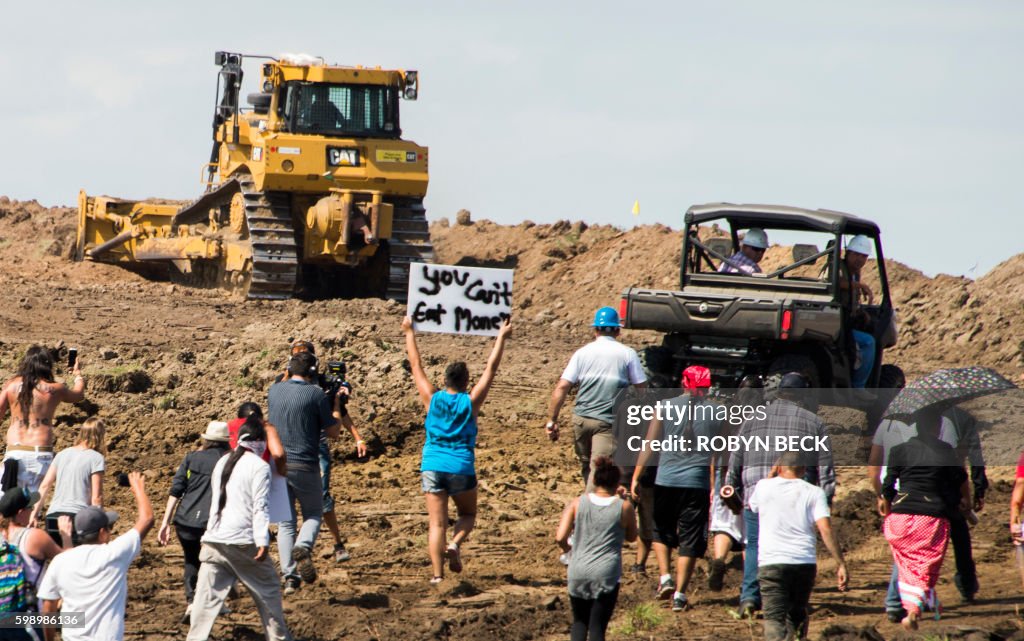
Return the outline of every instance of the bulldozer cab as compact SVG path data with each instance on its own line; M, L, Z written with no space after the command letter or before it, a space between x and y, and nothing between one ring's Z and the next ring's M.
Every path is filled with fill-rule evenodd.
M280 116L285 131L301 134L310 134L335 137L400 139L398 97L395 88L386 86L329 84L295 81L286 83Z

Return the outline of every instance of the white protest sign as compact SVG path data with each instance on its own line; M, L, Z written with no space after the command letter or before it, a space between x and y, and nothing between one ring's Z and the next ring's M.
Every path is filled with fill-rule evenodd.
M511 316L513 270L414 263L410 265L407 314L412 318L414 328L419 331L461 334L495 336L506 318Z

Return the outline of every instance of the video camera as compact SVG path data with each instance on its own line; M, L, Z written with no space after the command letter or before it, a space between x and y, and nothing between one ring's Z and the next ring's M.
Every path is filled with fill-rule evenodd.
M346 379L347 367L343 361L330 361L326 363L325 371L319 376L319 384L332 402L343 386L351 392L352 388L351 384ZM342 395L339 402L344 406L348 401L348 395Z

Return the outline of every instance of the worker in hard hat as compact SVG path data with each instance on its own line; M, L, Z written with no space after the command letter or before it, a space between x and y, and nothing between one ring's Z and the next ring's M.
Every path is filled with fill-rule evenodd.
M742 239L740 251L721 263L718 269L719 273L746 274L763 273L759 264L763 257L768 246L768 239L764 229L752 228L747 230Z
M647 379L641 362L635 350L618 342L621 325L618 312L613 307L601 307L595 314L593 328L594 340L575 352L561 376L551 396L549 415L545 428L552 441L557 440L559 431L559 414L569 391L575 386L579 386L573 416L575 451L580 461L582 478L592 488L592 461L602 456L613 456L617 447L613 429L615 405L620 391L632 385L636 388L645 388Z
M871 318L861 306L861 299L868 305L873 304L873 292L869 286L862 282L862 270L871 254L872 241L864 235L856 235L847 242L843 260L840 264L839 277L840 301L849 314L850 325L857 352L852 378L852 384L856 389L864 387L873 368L876 356L875 340L871 330Z

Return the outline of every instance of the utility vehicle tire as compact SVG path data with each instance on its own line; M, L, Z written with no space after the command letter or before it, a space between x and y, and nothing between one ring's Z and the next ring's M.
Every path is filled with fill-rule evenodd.
M764 383L765 398L770 401L776 399L780 381L785 374L792 372L799 372L809 379L811 388L816 389L820 387L820 378L817 367L810 357L798 354L786 354L775 359L769 366ZM807 409L813 412L818 411L817 402L813 402Z
M650 387L674 387L678 381L674 380L677 367L672 350L663 346L648 346L641 349L638 354Z

